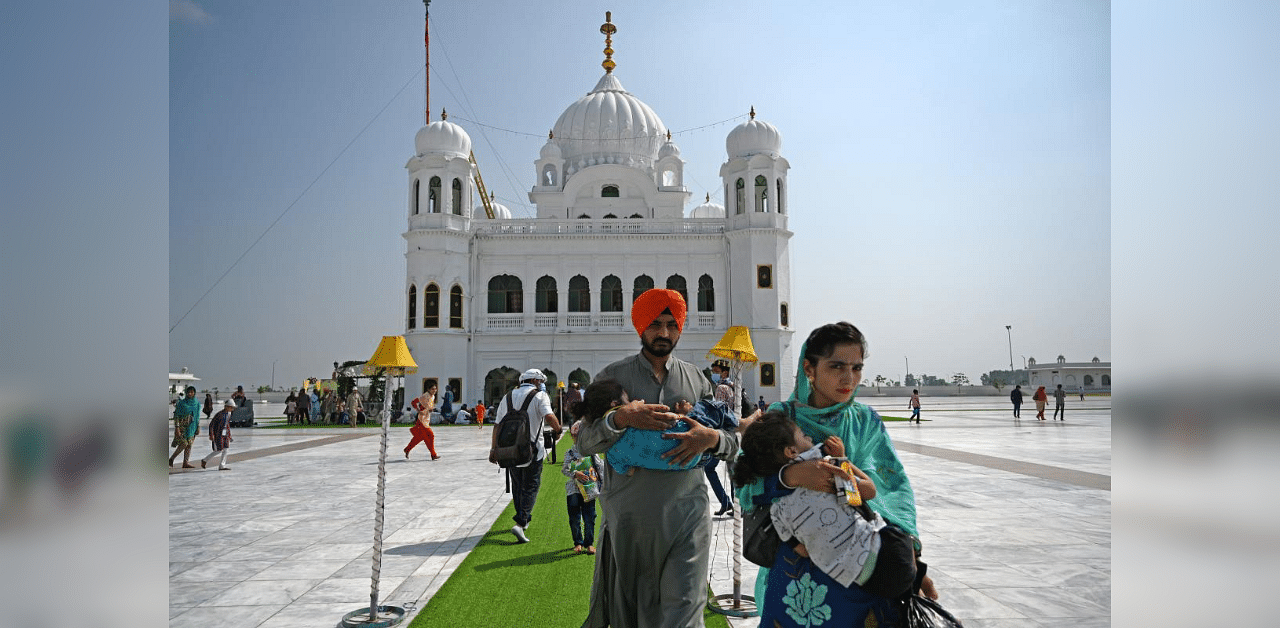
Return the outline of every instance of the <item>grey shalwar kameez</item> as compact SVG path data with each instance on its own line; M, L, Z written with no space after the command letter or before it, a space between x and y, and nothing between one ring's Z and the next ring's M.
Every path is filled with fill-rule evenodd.
M583 628L700 628L707 595L711 527L710 504L701 467L678 471L661 471L635 467L623 475L606 464L601 499L604 510L589 613ZM671 406L682 399L694 402L712 397L713 388L696 365L668 356L666 381L658 381L648 360L641 353L606 366L595 378L618 380L630 399ZM581 425L576 444L584 456L604 452L626 432L615 429L610 412L603 419ZM733 430L720 430L720 442L713 455L726 460L738 452L738 436Z

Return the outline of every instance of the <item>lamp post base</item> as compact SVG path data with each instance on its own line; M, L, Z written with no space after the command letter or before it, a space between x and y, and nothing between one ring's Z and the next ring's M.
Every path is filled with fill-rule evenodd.
M371 615L369 607L364 607L343 616L340 626L344 628L381 628L399 625L403 620L406 614L405 608L379 604L376 615Z

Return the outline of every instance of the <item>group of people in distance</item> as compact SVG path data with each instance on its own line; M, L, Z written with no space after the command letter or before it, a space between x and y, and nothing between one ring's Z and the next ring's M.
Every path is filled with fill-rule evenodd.
M921 561L914 495L905 470L877 413L853 398L862 376L868 343L859 330L845 321L815 329L803 346L793 396L746 416L717 398L716 387L697 366L674 356L688 312L683 296L672 290L650 289L632 303L632 321L640 339L640 352L603 367L570 410L578 420L568 428L575 442L563 465L575 550L597 554L585 628L702 627L712 539L712 508L704 480L705 467L714 459L736 462L734 477L738 500L744 509L767 508L776 528L785 533L772 568L760 567L755 594L764 627L893 625L898 619L897 599L914 591L936 600L937 593ZM816 509L836 515L858 530L850 539L837 539L805 523L800 511ZM523 477L513 484L517 541L526 542L532 502L526 488L535 480ZM599 536L593 539L594 505L587 511L589 471L599 476L598 498L604 509ZM529 408L529 420L562 428L550 408ZM522 395L539 394L539 382L522 378ZM506 398L493 416L499 421L506 411ZM572 524L581 520L585 533Z

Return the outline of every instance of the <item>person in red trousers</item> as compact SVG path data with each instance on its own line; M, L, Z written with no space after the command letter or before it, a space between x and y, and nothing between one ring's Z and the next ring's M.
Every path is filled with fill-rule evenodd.
M434 447L434 433L430 426L430 419L431 413L435 406L436 400L437 386L433 385L422 395L411 402L411 406L418 411L415 424L409 429L413 437L404 450L406 459L408 460L411 450L419 443L424 441L431 454L432 461L440 458Z

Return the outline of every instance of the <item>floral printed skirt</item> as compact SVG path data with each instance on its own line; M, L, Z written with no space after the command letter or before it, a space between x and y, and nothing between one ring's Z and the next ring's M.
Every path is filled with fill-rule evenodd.
M174 418L175 426L174 438L170 446L177 447L185 447L191 445L195 438L187 438L187 432L193 417L189 416L182 416Z
M832 627L874 628L896 626L897 614L891 601L865 592L856 585L845 587L817 568L810 560L795 553L790 546L783 544L780 548L773 567L768 572L761 626L789 628Z

